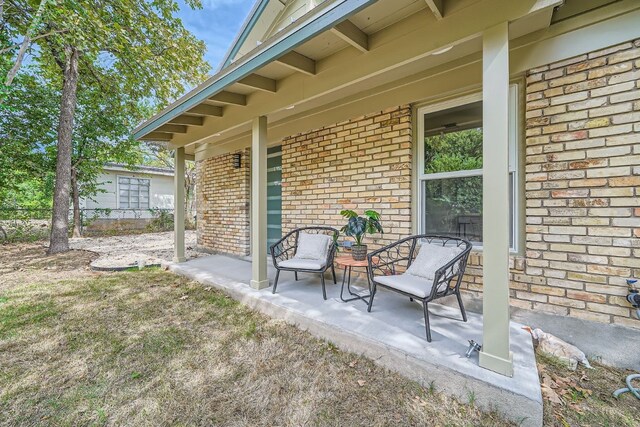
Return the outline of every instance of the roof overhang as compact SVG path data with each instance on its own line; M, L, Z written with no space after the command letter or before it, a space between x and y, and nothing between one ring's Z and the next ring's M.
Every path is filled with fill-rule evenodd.
M562 4L563 0L450 0L436 3L444 16L438 18L425 0L338 0L324 3L284 30L165 109L138 128L134 137L141 139L161 136L174 147L186 147L189 153L215 153L248 144L251 119L261 115L269 116L269 141L309 129L344 120L352 113L368 107L370 112L387 102L383 107L427 99L428 94L414 83L438 75L447 87L447 76L481 60L481 34L487 28L505 21L509 22L512 41L512 71L521 72L554 55L565 58L572 53L556 41L563 33L579 33L584 40L589 25L639 9L640 5L632 0L616 2L549 28L554 8ZM640 31L627 21L614 35L618 38ZM594 40L592 34L587 41L573 41L581 48ZM481 73L476 66L464 72L476 74L479 82ZM545 42L548 47L545 55L540 55L540 48ZM602 44L611 38L601 33ZM166 124L184 126L177 128Z
M227 87L249 76L262 67L291 52L297 47L319 34L328 30L354 14L379 0L335 0L313 10L303 22L290 29L286 27L277 37L260 45L258 49L248 54L237 63L223 69L187 94L144 123L134 131L134 138L139 139L183 113L205 101L210 97L222 91Z
M154 167L144 166L136 166L130 167L125 165L115 164L107 164L102 167L103 171L122 172L138 174L153 175L173 177L174 173L173 169L167 168Z

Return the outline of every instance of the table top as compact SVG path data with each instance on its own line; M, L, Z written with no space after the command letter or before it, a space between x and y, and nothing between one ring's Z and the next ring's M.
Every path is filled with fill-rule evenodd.
M354 267L368 267L368 263L367 259L360 261L354 260L351 254L346 254L344 255L337 256L334 260L336 264L347 267L347 266ZM373 257L372 261L376 262L378 261L378 257Z

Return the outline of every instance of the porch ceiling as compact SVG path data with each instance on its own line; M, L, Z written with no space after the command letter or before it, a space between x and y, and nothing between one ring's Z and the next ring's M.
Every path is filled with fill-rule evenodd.
M501 0L450 0L435 3L441 4L442 19L435 13L430 0L336 0L324 3L216 75L136 129L135 138L168 141L173 147L185 147L188 154L225 150L244 144L249 145L250 122L255 116L268 115L270 124L279 124L283 132L287 127L282 123L300 120L316 112L323 107L337 102L350 103L350 97L428 70L436 70L447 62L453 67L462 57L472 60L481 50L480 33L488 27L508 20L512 37L519 37L550 26L553 9L563 0L524 0L516 2ZM270 141L285 136L270 129ZM417 100L409 98L401 102L413 102Z

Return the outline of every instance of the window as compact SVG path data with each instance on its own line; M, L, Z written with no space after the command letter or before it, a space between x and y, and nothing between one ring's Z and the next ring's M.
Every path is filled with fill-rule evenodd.
M150 180L148 179L124 177L118 177L119 205L119 209L149 209L149 198Z
M423 135L423 142L420 146L418 169L420 218L419 226L421 233L459 236L467 239L481 247L483 240L482 217L483 216L482 195L483 160L482 107L481 95L475 95L442 105L426 107L418 110L419 135ZM516 247L516 221L514 205L516 201L517 178L516 165L516 148L517 132L510 130L509 153L510 211L511 231L510 244L513 251ZM515 112L517 107L517 86L511 88L510 102ZM510 120L510 127L516 126L515 120Z

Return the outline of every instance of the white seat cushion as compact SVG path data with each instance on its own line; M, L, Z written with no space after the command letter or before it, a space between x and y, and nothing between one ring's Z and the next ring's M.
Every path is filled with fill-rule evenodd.
M374 281L378 283L422 298L426 297L430 294L432 286L432 280L425 279L425 278L405 273L400 275L380 276L375 277Z
M423 243L420 247L417 255L415 259L407 270L406 273L432 280L435 278L435 272L449 262L463 251L463 248L456 246L444 246L440 244Z
M314 234L301 232L298 237L297 248L295 258L316 260L321 259L326 259L329 246L331 242L331 238L325 234Z
M310 259L303 259L297 257L277 263L280 268L294 269L315 270L321 270L326 264L326 260Z

